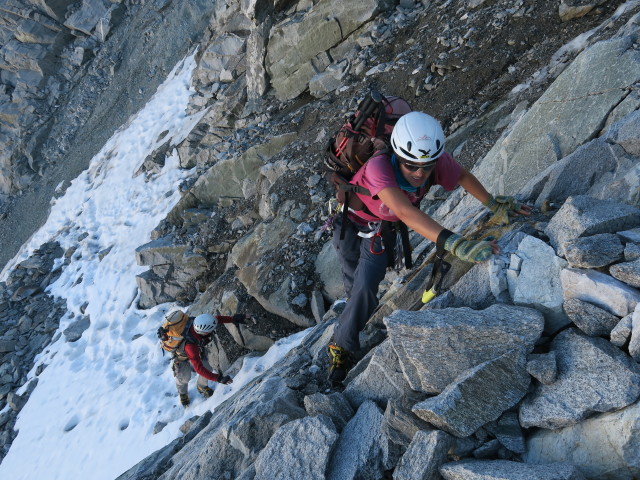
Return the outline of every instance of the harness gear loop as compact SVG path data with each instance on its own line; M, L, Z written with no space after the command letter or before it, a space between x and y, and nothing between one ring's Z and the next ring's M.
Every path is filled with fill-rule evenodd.
M357 235L362 238L371 238L375 236L377 234L381 232L381 222L368 222L367 229L368 227L368 231L358 231Z

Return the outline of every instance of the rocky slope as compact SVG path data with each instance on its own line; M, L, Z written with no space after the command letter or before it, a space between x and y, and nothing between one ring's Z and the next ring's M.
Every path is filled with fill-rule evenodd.
M564 2L502 1L387 2L370 0L348 8L340 2L219 2L201 38L193 109L210 109L187 141L178 147L183 168L196 166L201 174L193 184L182 185L183 198L150 239L142 239L137 261L151 268L138 278L142 308L177 299L192 311L235 311L239 304L261 316L261 323L239 332L231 326L218 361L223 367L248 350L264 350L277 338L304 327L315 326L303 346L213 414L197 420L189 433L127 473L125 478L383 478L476 478L507 473L512 478L631 478L639 473L632 447L639 433L618 434L638 406L640 375L633 311L640 298L638 286L638 116L637 2ZM473 235L500 234L503 254L483 266L455 264L446 293L420 312L419 295L430 266L388 275L382 304L364 335L365 351L344 392L326 390L324 347L330 337L336 311L325 314L325 305L342 295L335 259L320 226L327 220L325 205L331 194L318 166L328 137L371 83L443 119L450 149L496 193L518 193L541 209L534 217L500 230L480 228L487 214L464 195L435 192L425 208L451 229ZM40 292L52 279L45 266L62 253L49 245L14 272L2 289L0 313L7 328L3 361L28 371L32 356L55 330L43 319L35 330L40 336L17 349L10 348L50 298ZM116 55L105 44L141 18L136 12L167 20L164 10L186 8L179 2L155 2L150 9L128 2L108 5L114 29L83 64L88 72L98 67L100 55ZM13 407L0 421L8 446L14 417L24 399L12 394L25 377L5 369L2 400ZM611 453L596 455L587 448L604 427L614 439ZM166 145L147 160L141 173L151 178L172 145ZM74 35L86 42L99 40L100 15L93 14L93 28ZM4 179L24 178L12 152ZM414 237L416 260L427 258L430 245ZM43 1L29 18L54 17ZM76 329L65 333L69 341L83 332L80 318ZM88 125L105 111L89 109ZM560 442L568 447L559 454L547 446ZM24 193L43 194L35 181ZM567 459L572 465L534 466ZM560 46L587 30L579 40L560 50ZM207 453L214 447L218 461L213 464ZM63 96L72 113L73 95ZM585 449L572 448L578 435ZM16 101L19 80L9 92ZM445 465L449 460L484 459ZM55 162L41 171L56 172ZM621 3L628 8L611 17Z

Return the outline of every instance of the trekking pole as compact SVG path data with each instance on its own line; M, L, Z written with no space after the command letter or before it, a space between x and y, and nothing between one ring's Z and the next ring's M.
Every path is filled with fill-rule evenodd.
M369 96L361 103L358 114L353 125L353 130L357 131L361 128L363 124L381 104L382 100L381 94L374 89L372 89Z
M422 303L425 304L432 300L439 293L446 275L451 268L451 264L444 260L445 251L443 247L438 244L436 250L436 259L434 263L430 278L422 295ZM436 283L436 278L439 273L439 277Z
M241 326L242 325L239 324L235 325L239 335L242 342L242 347L247 349L247 345L241 330ZM239 304L236 310L236 314L233 316L240 314L240 306ZM246 314L241 314L244 315L246 320ZM255 325L255 321L254 319L254 323Z
M382 106L382 95L373 88L370 93L359 105L357 115L352 115L348 122L351 124L351 129L346 128L345 135L341 142L334 151L335 156L340 157L347 145L350 138L356 135L364 123L372 114L375 110Z
M434 298L439 293L445 276L452 266L447 262L443 261L438 265L434 265L434 270L433 270L431 279L424 291L422 295L422 303L426 304ZM440 270L440 276L438 281L436 284L433 280L436 276L433 272L436 272L436 270Z

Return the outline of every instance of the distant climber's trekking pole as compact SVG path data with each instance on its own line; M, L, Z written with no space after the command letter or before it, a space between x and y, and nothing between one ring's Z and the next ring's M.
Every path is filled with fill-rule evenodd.
M254 325L256 324L256 319L252 316L247 314L239 313L239 305L238 310L233 316L234 322L233 322L236 327L238 333L242 343L242 347L247 348L247 345L244 337L242 333L241 324L246 324L247 320L251 320Z

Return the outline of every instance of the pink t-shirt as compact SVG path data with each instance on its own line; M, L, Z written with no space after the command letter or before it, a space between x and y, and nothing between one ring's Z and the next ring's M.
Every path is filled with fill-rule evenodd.
M377 195L382 189L392 187L399 188L389 156L384 154L369 159L364 166L355 175L350 183L359 185L369 190L371 196L357 194L366 206L371 214L364 211L356 211L350 213L351 218L359 223L374 222L381 220L398 221L398 217L381 201ZM440 185L447 190L453 190L457 185L462 169L461 165L448 153L444 152L439 158L436 164L433 184ZM411 203L416 204L422 199L429 188L421 188L415 194L404 190L401 191L407 196Z

